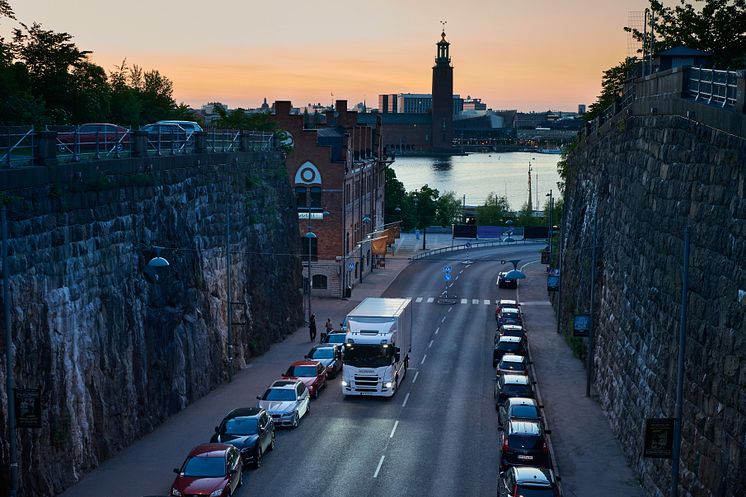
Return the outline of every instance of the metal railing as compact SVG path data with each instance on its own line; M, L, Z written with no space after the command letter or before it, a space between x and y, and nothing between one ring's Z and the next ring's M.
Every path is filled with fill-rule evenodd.
M27 166L34 166L35 150L35 130L33 126L31 127L5 127L0 130L0 167L7 168Z
M708 69L692 67L688 70L686 87L688 94L697 101L702 101L710 104L714 104L724 107L735 107L736 101L737 85L738 73L734 71Z
M475 249L488 247L503 246L513 246L519 244L525 245L530 244L537 244L546 245L546 241L537 240L537 241L523 239L515 239L511 241L507 241L503 239L480 242L469 242L469 246L467 248L467 244L453 245L425 251L416 254L409 258L409 260L417 260L432 256L450 252Z
M207 149L212 152L225 152L236 151L240 149L240 140L241 132L236 130L219 130L214 128L206 132L207 140Z
M166 154L175 155L193 152L194 148L194 133L190 131L186 131L179 127L174 127L174 129L151 131L147 132L147 145L148 151L154 151L156 155L162 155Z
M47 126L45 131L53 131L57 132L55 145L57 150L57 158L62 161L80 161L86 159L97 160L130 156L131 149L130 129L111 125L80 125L76 126Z

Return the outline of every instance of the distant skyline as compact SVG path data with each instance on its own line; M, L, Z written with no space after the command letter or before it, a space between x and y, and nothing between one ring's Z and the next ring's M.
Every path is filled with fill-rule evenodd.
M91 59L109 72L124 60L147 70L155 68L174 82L174 99L197 108L210 101L220 101L232 107L258 107L262 101L291 100L295 106L346 98L350 106L365 100L369 107L377 107L378 94L403 92L429 93L435 49L440 33L440 20L447 19L446 32L451 45L455 93L482 99L492 109L517 109L523 111L576 110L579 103L591 105L600 91L601 73L627 56L627 35L622 28L628 24L629 11L642 11L649 3L644 0L585 0L461 1L429 0L354 2L330 0L274 2L267 0L218 0L211 2L188 0L131 0L121 5L93 0L76 0L74 5L56 0L9 0L19 21L28 24L39 21L45 29L70 33L80 49L93 51ZM12 23L3 18L0 33L8 37Z

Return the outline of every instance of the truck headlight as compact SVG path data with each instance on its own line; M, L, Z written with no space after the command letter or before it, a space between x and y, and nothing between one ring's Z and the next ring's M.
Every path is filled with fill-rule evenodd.
M341 384L344 388L345 387L349 385L348 382L347 382L343 380L342 379Z
M393 382L386 382L385 384L384 382L384 387L387 388L392 388L393 386Z

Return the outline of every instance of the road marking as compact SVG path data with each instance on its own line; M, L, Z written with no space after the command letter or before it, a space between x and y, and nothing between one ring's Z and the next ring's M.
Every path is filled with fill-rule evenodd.
M390 438L394 438L393 437L397 428L399 424L399 421L397 420L394 425L392 430L390 434Z
M427 354L425 354L422 359L420 364L423 365L427 357Z
M530 301L526 302L521 302L521 306L531 306L536 305L540 306L545 305L551 305L551 302L547 301Z
M464 298L462 298L460 302L462 304L467 304L468 302L468 300Z
M416 303L420 303L424 300L423 299L422 297L418 297L415 301Z
M414 375L412 383L413 385L416 381L418 377L419 373L419 372L418 370L415 374L415 377Z
M407 403L410 396L410 393L407 393L404 400L402 404L402 407L405 407Z
M479 299L472 299L472 304L479 304Z
M436 329L434 334L437 335L439 331L440 328L439 327L437 328Z
M429 343L428 348L429 348L433 345L434 339L432 339Z
M446 316L443 316L442 321L441 319L441 323L444 323L445 319L446 321Z
M458 280L460 276L461 275L457 275L455 278L455 280Z
M489 300L485 300L483 301L484 305L488 305L492 302Z
M463 269L461 269L458 274L459 274L459 275L463 273Z
M427 303L433 303L434 299L433 297L429 297L427 300Z
M448 286L449 288L453 286L453 283L450 283Z
M450 313L453 309L452 307L449 307L447 312Z
M377 478L378 475L384 460L385 456L382 455L378 465L373 476L375 478Z

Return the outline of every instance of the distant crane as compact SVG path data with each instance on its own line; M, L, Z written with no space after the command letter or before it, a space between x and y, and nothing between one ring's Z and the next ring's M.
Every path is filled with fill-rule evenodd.
M528 212L532 212L533 211L532 204L532 176L531 178L532 165L530 161L529 160L528 175Z

